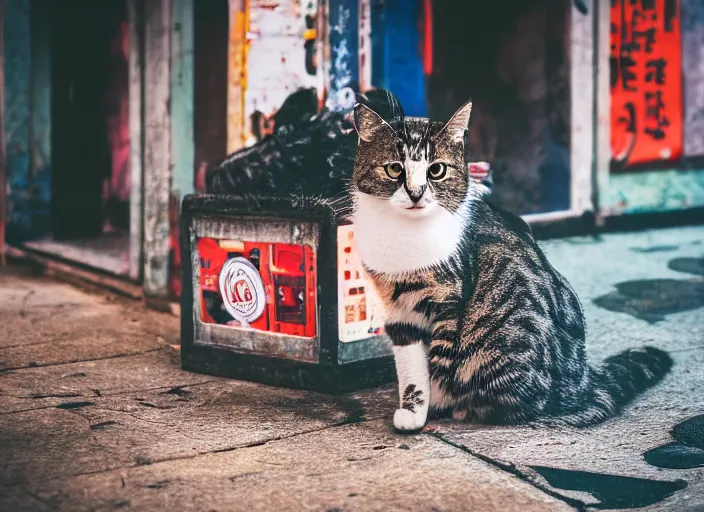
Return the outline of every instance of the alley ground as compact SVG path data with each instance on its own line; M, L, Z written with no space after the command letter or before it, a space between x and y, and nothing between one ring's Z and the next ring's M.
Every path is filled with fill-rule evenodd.
M588 324L588 352L594 362L626 348L649 344L671 351L676 366L658 387L644 394L619 417L593 429L555 431L439 423L423 434L406 436L394 433L390 424L396 398L393 386L338 397L283 389L184 372L179 368L179 320L105 294L91 294L16 266L0 270L0 510L140 510L263 510L553 511L594 509L703 512L704 506L704 228L694 227L549 241L542 244L554 265L572 282L583 302Z

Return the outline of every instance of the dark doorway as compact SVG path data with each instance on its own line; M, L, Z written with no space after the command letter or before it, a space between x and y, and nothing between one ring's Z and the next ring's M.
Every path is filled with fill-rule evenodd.
M503 2L469 2L461 0L433 1L433 73L428 79L427 95L429 116L439 119L447 119L471 97L473 105L470 127L470 158L474 161L491 162L495 183L493 198L504 207L521 214L568 210L570 198L569 138L570 131L569 12L571 4L562 0L511 0Z
M51 240L32 242L28 245L116 273L126 273L129 245L129 196L130 190L128 108L129 89L128 80L128 33L126 0L63 0L51 3L50 23L52 82L51 107L52 141L52 177Z
M194 2L194 128L195 160L196 168L200 170L200 178L204 177L205 166L216 164L226 157L227 149L227 105L229 22L229 5L227 0L209 0Z

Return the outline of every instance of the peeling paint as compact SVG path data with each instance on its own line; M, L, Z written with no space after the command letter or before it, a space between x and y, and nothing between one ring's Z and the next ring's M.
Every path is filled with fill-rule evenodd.
M358 51L358 6L356 2L352 3L339 0L331 0L329 7L329 39L331 58L329 69L329 93L326 104L327 108L334 110L348 110L354 106L355 98L355 93L359 88L358 80L359 70L357 55Z
M169 217L171 168L170 163L169 65L171 12L169 0L153 0L145 4L145 108L144 121L145 125L144 142L144 285L145 293L154 296L166 296L168 292L170 225Z
M30 143L30 67L31 59L29 39L30 33L29 4L28 0L12 0L4 4L4 18L0 21L4 23L4 78L5 82L4 105L4 133L5 131L7 185L9 189L9 210L7 232L8 241L14 238L24 239L30 236L32 229L32 222L29 201L31 196L29 147Z
M602 205L605 215L617 215L625 213L652 212L665 211L704 206L704 170L659 170L633 173L612 174L609 179L609 185L606 196L602 198Z
M252 0L249 9L249 16L247 66L247 87L244 100L244 115L246 146L256 141L252 131L251 118L256 111L270 117L291 93L300 88L314 88L317 84L317 77L308 73L306 66L306 52L304 34L306 30L305 20L301 13L301 0L280 0L275 8L271 8L270 3L262 0Z
M246 138L244 128L244 101L248 80L248 50L249 46L248 33L249 0L229 0L230 29L228 47L228 76L227 99L227 154L231 153L243 146Z

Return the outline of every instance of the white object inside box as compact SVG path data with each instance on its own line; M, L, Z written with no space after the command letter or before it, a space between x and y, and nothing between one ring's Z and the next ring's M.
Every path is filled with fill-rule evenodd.
M338 315L339 339L343 342L351 342L382 335L384 322L383 313L383 305L372 283L367 279L355 244L353 226L349 225L338 226L337 248L338 256Z

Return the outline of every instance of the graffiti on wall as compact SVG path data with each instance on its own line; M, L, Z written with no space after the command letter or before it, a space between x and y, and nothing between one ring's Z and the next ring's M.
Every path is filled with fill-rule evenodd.
M354 106L355 94L359 89L359 73L357 57L358 33L358 7L357 3L338 0L330 0L329 5L329 42L330 48L329 81L326 107L333 111L348 110Z
M621 168L658 161L676 161L682 156L683 142L682 59L679 4L678 0L655 0L634 3L626 0L620 0L611 3L611 145L613 162Z
M317 0L302 0L303 3L301 13L304 25L304 30L303 35L305 54L305 62L306 72L313 77L317 76L318 68L318 62L317 39L319 19L318 13L319 5Z

